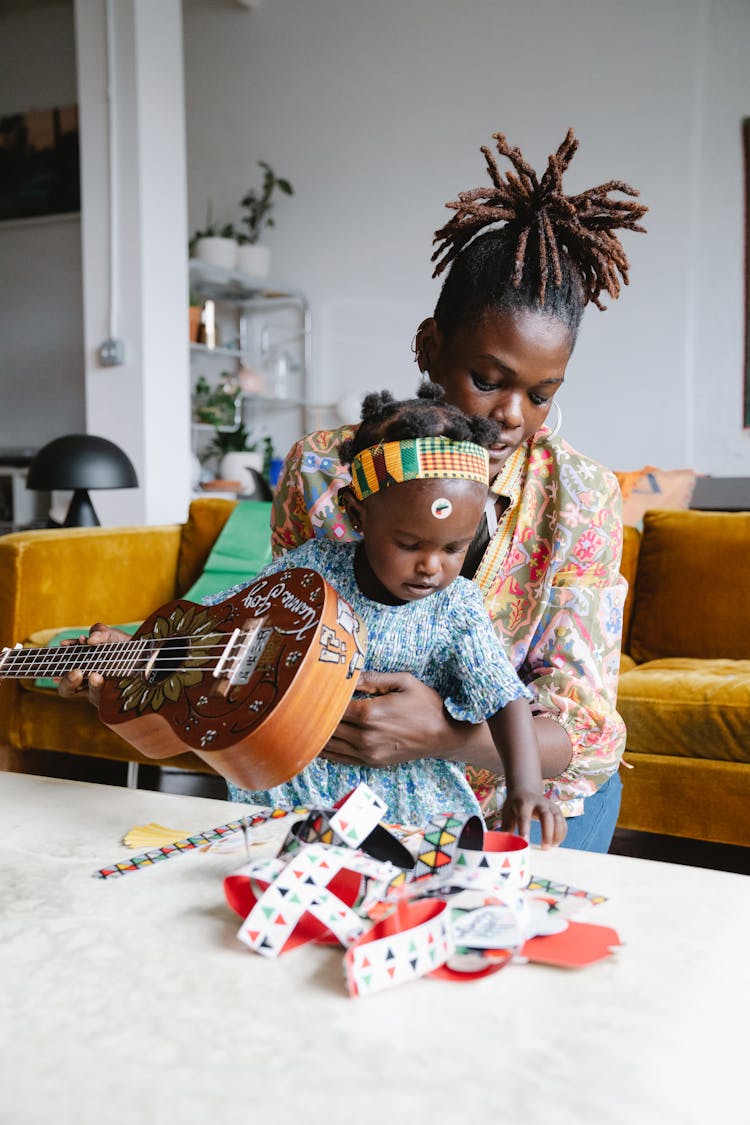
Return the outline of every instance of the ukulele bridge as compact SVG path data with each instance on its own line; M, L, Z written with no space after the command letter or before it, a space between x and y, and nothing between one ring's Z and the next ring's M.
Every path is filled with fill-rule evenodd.
M264 627L265 617L248 620L243 629L234 630L213 672L214 677L218 680L217 690L225 695L231 687L248 683L254 672L262 656L273 630L269 627Z

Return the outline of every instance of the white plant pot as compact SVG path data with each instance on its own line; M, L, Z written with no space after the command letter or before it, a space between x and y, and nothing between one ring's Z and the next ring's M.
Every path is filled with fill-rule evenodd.
M191 484L191 488L196 491L199 488L203 471L201 463L199 459L195 453L191 453L191 472L190 476Z
M240 481L240 492L244 495L253 495L256 490L256 484L251 469L261 473L263 465L263 456L260 452L252 451L241 451L226 453L221 461L220 469L222 480Z
M195 254L197 259L208 265L229 270L235 270L237 263L237 254L238 246L234 239L222 237L209 237L199 239L195 245Z
M269 274L271 259L271 251L269 247L261 244L239 244L237 250L237 262L236 267L239 272L249 277L256 278L264 278Z

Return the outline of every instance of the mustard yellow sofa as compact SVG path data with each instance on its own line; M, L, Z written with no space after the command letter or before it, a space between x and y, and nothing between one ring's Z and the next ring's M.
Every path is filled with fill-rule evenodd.
M622 571L631 584L626 605L618 707L627 727L626 764L622 769L623 798L618 827L736 845L750 846L750 513L655 510L645 513L642 531L626 527Z
M634 768L622 768L623 802L619 825L634 830L750 846L750 515L685 511L647 511L641 532L626 527L622 570L629 582L618 705L628 727L626 762ZM33 531L0 536L0 646L31 638L41 644L53 631L75 625L85 630L96 618L115 623L142 620L154 608L186 592L196 580L235 503L222 498L194 500L186 524L142 528ZM46 750L143 763L149 761L101 723L86 699L61 700L55 692L0 678L0 767L34 772L34 751ZM160 763L207 772L211 769L190 752Z
M84 633L97 619L110 623L140 622L153 610L188 591L200 575L214 543L237 502L209 496L192 501L186 523L147 527L32 530L0 536L0 646L10 646L20 641L44 644L61 629L79 626ZM85 697L63 700L52 690L35 687L30 681L0 680L0 768L34 773L36 751L52 751L154 765L103 724ZM158 764L211 773L210 766L188 751Z

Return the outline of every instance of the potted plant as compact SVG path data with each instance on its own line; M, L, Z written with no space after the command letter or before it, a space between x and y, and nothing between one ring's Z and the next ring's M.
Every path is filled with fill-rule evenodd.
M219 458L219 474L223 480L239 482L239 493L251 496L256 490L256 482L254 473L261 473L263 466L263 455L257 451L257 443L252 441L244 423L240 422L235 429L216 428L213 439L206 453Z
M192 405L193 421L202 424L209 424L226 429L236 428L240 421L240 388L228 372L221 372L221 383L212 389L206 378L201 374L196 381L192 396Z
M241 206L244 212L241 221L245 228L238 236L237 267L239 271L253 277L266 277L270 267L270 248L260 243L260 237L264 230L275 225L273 214L275 203L274 196L276 191L289 196L294 195L294 190L289 180L277 176L269 164L264 161L258 161L259 166L263 169L263 181L259 192L251 188L241 200Z
M219 224L213 221L211 200L207 205L207 216L205 228L195 232L189 243L189 255L208 265L229 270L236 269L238 248L236 233L232 223Z

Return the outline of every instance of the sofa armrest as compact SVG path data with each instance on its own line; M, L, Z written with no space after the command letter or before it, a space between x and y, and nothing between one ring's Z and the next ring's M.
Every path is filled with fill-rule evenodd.
M176 597L176 579L182 524L147 527L101 528L65 528L12 533L0 537L0 645L11 645L42 629L86 625L101 621L114 624L143 619L156 608Z

